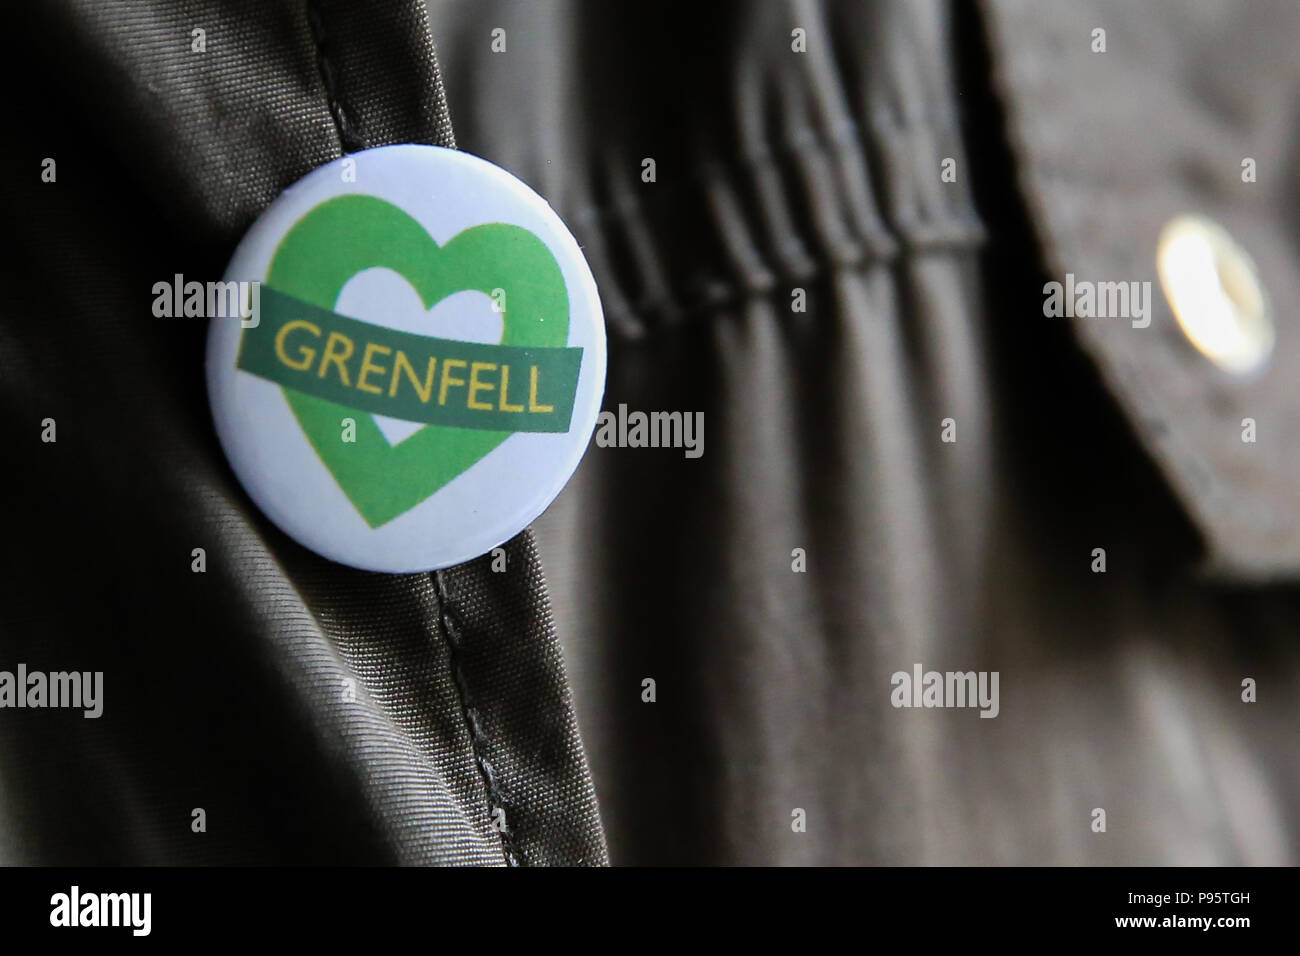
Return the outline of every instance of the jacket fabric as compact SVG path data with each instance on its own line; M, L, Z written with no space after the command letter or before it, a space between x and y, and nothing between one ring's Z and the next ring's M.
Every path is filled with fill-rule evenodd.
M1296 234L1295 13L1287 4L901 0L681 3L187 0L183 3L57 0L23 10L15 42L51 65L44 97L20 97L2 188L11 236L0 325L0 430L14 457L1 478L10 546L0 610L0 664L105 672L104 716L0 710L0 861L28 863L891 864L968 863L1278 864L1297 860L1300 516ZM610 338L606 410L703 412L703 450L592 446L568 488L492 574L486 557L433 575L378 575L337 566L285 538L256 511L228 470L213 433L202 380L204 323L151 316L152 284L176 274L217 279L242 232L283 188L342 153L401 141L456 145L508 169L546 197L576 235L598 281ZM1273 305L1278 340L1268 371L1250 382L1224 377L1184 339L1160 293L1154 253L1160 226L1185 211L1215 218L1252 254ZM1044 283L1065 275L1153 283L1152 324L1044 316ZM891 676L923 669L1000 674L999 713L895 707ZM1258 422L1258 442L1240 440L1244 418Z

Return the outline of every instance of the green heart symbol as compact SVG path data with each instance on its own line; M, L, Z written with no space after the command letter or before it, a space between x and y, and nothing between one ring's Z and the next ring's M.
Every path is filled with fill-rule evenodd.
M284 237L274 254L265 282L271 288L332 311L346 282L359 272L378 267L388 268L409 281L428 310L452 293L469 290L490 294L504 289L502 345L554 348L567 345L569 308L563 273L543 240L519 226L494 222L465 229L441 247L412 216L390 203L371 196L351 194L326 201L303 216ZM379 527L416 506L500 445L514 432L481 430L429 424L396 445L391 445L370 414L288 388L281 388L305 434L327 469L370 527ZM346 416L356 420L356 443L341 442L340 421Z

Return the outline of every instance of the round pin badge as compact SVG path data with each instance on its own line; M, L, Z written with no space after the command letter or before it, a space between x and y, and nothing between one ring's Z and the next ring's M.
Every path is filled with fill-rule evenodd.
M232 468L254 502L277 526L308 548L339 563L372 571L411 572L440 569L480 556L524 530L559 494L583 457L599 413L605 380L605 331L596 285L578 244L549 204L513 175L474 155L439 147L402 144L355 153L315 170L283 193L250 228L232 258L223 283L244 295L242 315L212 319L207 348L207 383L216 430Z

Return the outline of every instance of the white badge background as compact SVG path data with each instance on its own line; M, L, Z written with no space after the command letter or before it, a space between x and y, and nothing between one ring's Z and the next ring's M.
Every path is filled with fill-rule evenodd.
M546 243L564 274L570 306L568 346L584 350L570 430L567 434L517 433L417 506L378 528L369 528L308 442L279 386L235 367L241 328L239 319L212 319L208 342L207 377L215 428L233 469L254 502L284 531L314 551L343 564L374 571L407 572L439 569L479 556L524 530L554 499L574 472L589 442L601 404L605 375L605 337L603 316L594 280L578 245L549 204L513 175L471 154L432 146L400 145L354 153L356 182L343 182L343 159L319 168L285 191L250 228L228 265L225 280L264 281L272 255L284 235L305 213L329 198L350 193L373 195L400 207L420 223L440 246L468 227L497 221L527 228ZM502 317L492 311L489 297L473 293L459 293L425 315L411 286L387 270L366 270L344 287L336 310L354 318L422 334L499 342ZM384 422L390 441L412 429ZM481 335L474 330L475 316L481 317ZM459 319L449 315L455 298Z

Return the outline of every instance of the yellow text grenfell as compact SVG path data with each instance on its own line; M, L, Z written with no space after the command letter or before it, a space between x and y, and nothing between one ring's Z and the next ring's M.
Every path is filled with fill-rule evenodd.
M318 357L318 348L303 341L310 338L318 345L322 334L320 327L306 320L296 319L283 324L276 335L275 352L277 359L290 369L314 374L322 379L332 375L344 386L377 395L397 396L399 390L411 389L425 405L436 399L438 405L446 406L452 389L451 402L475 410L546 414L554 411L554 406L538 403L539 373L536 365L529 366L529 392L527 401L509 402L511 365L451 358L428 357L422 380L403 350L371 342L361 348L359 367L355 361L358 351L356 343L346 335L335 331L330 332ZM291 347L297 355L288 354Z

